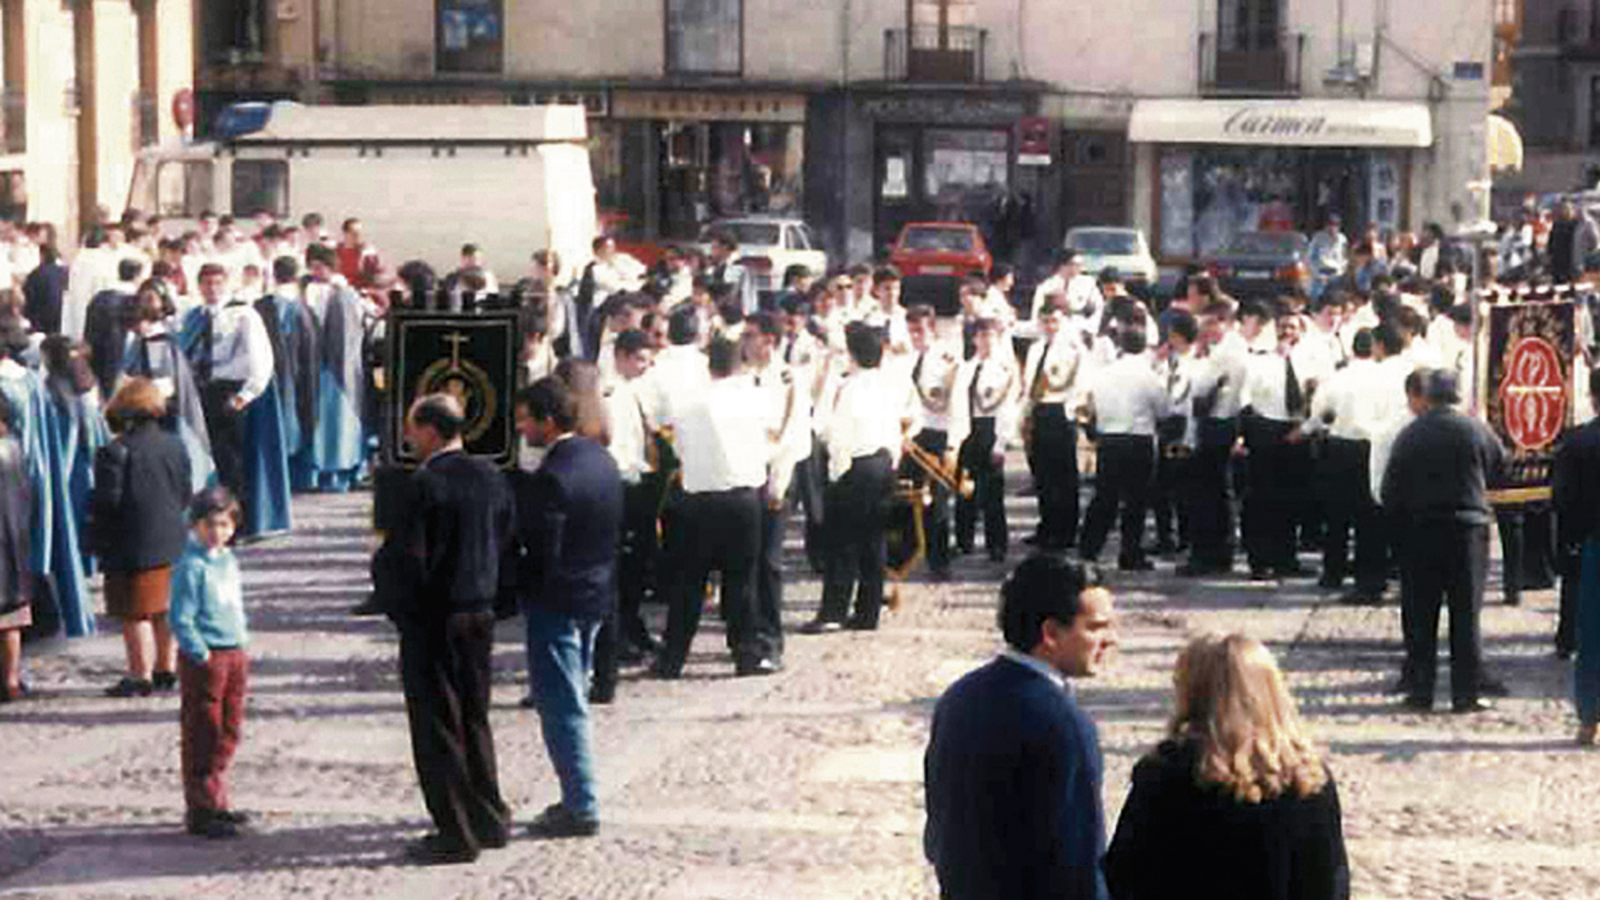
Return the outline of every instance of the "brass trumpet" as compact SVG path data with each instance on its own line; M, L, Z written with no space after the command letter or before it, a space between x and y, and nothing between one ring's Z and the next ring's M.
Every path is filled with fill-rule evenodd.
M954 471L946 469L939 457L912 441L908 441L904 448L906 456L935 482L965 500L970 500L973 496L975 487L968 473L958 465Z

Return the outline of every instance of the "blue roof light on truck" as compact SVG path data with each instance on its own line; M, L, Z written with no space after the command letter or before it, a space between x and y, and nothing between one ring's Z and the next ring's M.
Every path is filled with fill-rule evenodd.
M261 102L234 103L226 107L218 114L213 127L213 133L218 139L227 140L261 132L267 127L275 110L280 104Z

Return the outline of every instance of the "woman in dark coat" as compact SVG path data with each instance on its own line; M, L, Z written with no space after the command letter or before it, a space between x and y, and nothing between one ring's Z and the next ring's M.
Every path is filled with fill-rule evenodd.
M1338 796L1331 774L1302 731L1293 700L1270 653L1256 640L1237 635L1197 637L1180 655L1175 676L1177 705L1167 739L1135 766L1131 789L1105 860L1107 883L1114 900L1148 900L1177 897L1212 897L1236 900L1347 900L1349 876Z
M10 434L13 409L5 395L0 392L0 704L20 699L27 693L21 678L21 631L32 624L31 593L34 576L31 563L30 535L32 506L29 477L21 443Z
M118 437L97 453L91 510L93 547L105 572L104 592L108 615L121 620L128 665L127 675L106 691L113 697L147 696L155 689L168 690L176 686L177 649L166 620L172 565L183 552L187 535L185 514L192 490L188 455L181 440L160 425L168 407L160 390L148 378L127 379L112 399L105 415Z

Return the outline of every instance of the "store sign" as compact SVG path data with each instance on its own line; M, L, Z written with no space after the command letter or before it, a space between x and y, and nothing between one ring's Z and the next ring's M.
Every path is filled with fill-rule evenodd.
M1047 166L1051 165L1050 140L1050 120L1042 117L1025 117L1018 123L1018 164L1026 166Z
M803 124L806 116L806 100L805 95L756 93L731 93L652 91L616 91L612 99L612 114L613 118L704 121L749 121Z
M1352 100L1274 101L1147 100L1135 103L1129 126L1129 138L1132 142L1301 146L1371 147L1429 147L1433 142L1431 115L1425 104Z

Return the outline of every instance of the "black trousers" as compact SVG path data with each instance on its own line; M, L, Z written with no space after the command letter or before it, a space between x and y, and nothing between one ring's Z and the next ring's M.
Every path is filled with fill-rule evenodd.
M1552 511L1547 507L1497 508L1496 516L1502 551L1502 595L1509 604L1519 602L1521 591L1548 588L1554 581L1555 538Z
M1326 580L1340 582L1353 573L1357 592L1375 595L1382 594L1387 573L1386 532L1382 527L1380 510L1372 496L1370 478L1370 445L1368 441L1331 438L1324 442L1316 468L1316 487L1326 523L1322 541L1323 575ZM1352 533L1355 546L1353 566L1350 551Z
M936 572L948 571L951 561L951 492L935 481L930 487L931 505L926 509L924 520L927 559L930 569ZM947 431L925 428L915 436L914 441L920 448L941 459L948 449L948 436ZM901 463L900 476L907 479L920 488L932 481L921 468L906 458Z
M807 559L813 570L820 573L823 569L825 556L823 530L827 465L827 455L825 447L819 437L813 432L812 439L812 452L810 456L796 464L792 490L799 499L805 515L804 547Z
M1197 446L1191 462L1185 488L1185 502L1188 508L1192 543L1191 562L1203 567L1224 569L1232 566L1235 544L1231 481L1231 450L1237 435L1237 422L1233 419L1206 418L1197 422Z
M495 618L492 612L450 614L439 620L400 623L400 669L410 729L413 756L426 807L441 838L460 847L477 849L486 843L502 843L508 835L510 814L499 790L493 737L489 721L492 646Z
M202 403L213 461L219 483L230 490L246 510L251 507L251 499L247 494L244 461L245 412L233 410L231 403L244 384L240 381L212 380L201 387Z
M789 506L781 499L762 498L760 514L760 545L755 578L755 595L751 624L752 650L759 656L781 661L784 647L782 624L783 592L783 552Z
M970 432L958 452L959 464L972 478L974 489L973 498L956 498L956 542L963 552L971 552L975 545L976 521L980 511L984 522L985 546L991 558L1003 558L1008 548L1008 531L1005 508L1003 462L994 458L996 443L995 421L992 416L972 419Z
M1079 511L1079 475L1077 467L1077 424L1069 419L1061 403L1035 406L1032 415L1032 443L1030 453L1038 495L1040 545L1045 547L1063 548L1075 545L1077 538Z
M826 495L829 547L824 575L820 620L842 622L848 617L859 627L874 628L878 624L883 600L887 552L885 540L885 508L894 484L892 460L888 451L881 450L872 455L856 458L847 472L829 487ZM852 593L855 597L854 616L849 615Z
M1480 620L1488 557L1488 526L1446 521L1404 522L1402 560L1402 627L1406 634L1406 662L1404 673L1413 685L1413 695L1431 700L1436 677L1440 609L1447 604L1449 612L1452 700L1459 702L1477 699L1482 669L1482 646Z
M1193 452L1182 452L1188 448L1167 447L1158 449L1155 480L1150 503L1154 521L1157 546L1163 549L1179 549L1191 542L1190 510L1183 497L1187 481L1193 477Z
M622 545L617 567L618 604L614 612L603 620L595 638L592 691L596 698L609 698L614 695L619 676L621 652L625 643L648 649L654 642L641 615L641 603L654 588L655 563L657 555L657 519L660 485L647 479L638 484L625 486Z
M1083 559L1095 559L1104 547L1112 524L1120 512L1120 539L1119 564L1140 563L1144 558L1142 542L1149 491L1154 473L1155 457L1154 437L1145 435L1107 434L1100 437L1097 459L1095 493L1086 514L1081 549Z
M1247 416L1240 425L1249 452L1247 489L1243 506L1242 533L1250 567L1253 572L1290 569L1297 563L1297 544L1294 528L1294 517L1303 483L1296 483L1298 449L1286 443L1283 438L1295 427L1292 422Z
M681 672L698 628L710 574L714 570L721 572L722 609L730 644L739 658L760 658L762 649L756 645L753 624L755 596L754 580L760 551L761 497L757 488L743 488L724 491L685 493L675 510L668 534L668 554L671 558L672 580L667 626L658 665L661 670L674 674Z

